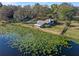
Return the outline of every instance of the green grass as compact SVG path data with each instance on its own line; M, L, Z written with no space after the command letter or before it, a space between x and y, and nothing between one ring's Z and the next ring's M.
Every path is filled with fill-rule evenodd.
M79 27L77 25L78 28L74 27L70 27L64 35L70 37L74 39L77 39L79 41ZM49 30L51 31L54 31L58 33L59 33L63 30L64 26L65 25L56 25L58 26L53 26L50 28L44 28ZM78 25L79 25L79 24L78 23ZM76 26L76 25L75 24L75 26Z
M49 30L51 31L54 31L60 33L64 27L62 26L64 25L55 25L57 26L53 26L50 28L44 28Z
M65 34L65 36L72 37L74 39L75 39L79 40L79 30L78 29L74 29L70 28L70 30L69 28Z

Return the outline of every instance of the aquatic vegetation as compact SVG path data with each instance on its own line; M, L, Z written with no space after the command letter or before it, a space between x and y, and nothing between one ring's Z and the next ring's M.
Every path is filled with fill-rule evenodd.
M68 39L67 41L68 38L56 35L51 34L49 33L43 32L39 30L33 29L26 27L12 25L8 24L10 25L6 25L6 27L2 27L5 29L1 30L5 33L7 32L8 33L12 33L14 37L14 35L19 38L15 38L11 40L10 38L9 43L13 48L18 48L23 54L21 55L60 55L62 51L62 46L64 46L68 45Z

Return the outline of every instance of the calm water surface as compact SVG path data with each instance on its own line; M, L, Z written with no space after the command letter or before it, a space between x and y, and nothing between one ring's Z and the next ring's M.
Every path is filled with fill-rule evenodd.
M73 41L70 42L71 46L70 48L63 48L63 55L70 56L79 56L79 44L78 44Z
M4 34L6 35L0 35L0 56L15 56L20 55L20 51L18 49L14 48L13 48L8 44L9 40L13 40L16 39L16 35L11 34L13 35L9 34L10 35Z

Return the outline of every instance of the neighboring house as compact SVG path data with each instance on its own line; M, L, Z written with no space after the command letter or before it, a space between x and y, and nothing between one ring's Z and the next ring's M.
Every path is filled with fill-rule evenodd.
M40 20L39 19L35 25L34 23L34 25L39 27L43 25L44 23L45 25L45 21Z
M38 20L36 24L34 24L34 25L39 27L45 24L46 22L49 26L50 25L54 24L54 19L46 19L45 21L41 20Z

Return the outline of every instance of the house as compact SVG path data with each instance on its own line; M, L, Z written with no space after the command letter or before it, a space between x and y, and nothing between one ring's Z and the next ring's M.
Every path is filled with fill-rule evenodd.
M45 24L45 23L51 26L52 25L54 24L54 19L45 19L47 20L42 21L44 20L38 20L36 24L34 24L34 25L39 27Z
M45 25L45 21L40 20L39 19L35 25L34 23L34 25L39 27L43 25L44 23Z

